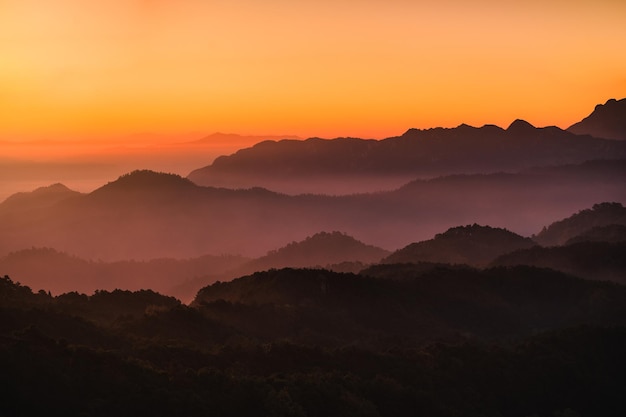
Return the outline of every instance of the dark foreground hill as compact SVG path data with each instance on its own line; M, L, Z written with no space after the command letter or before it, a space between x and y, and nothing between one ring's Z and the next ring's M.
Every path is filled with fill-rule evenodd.
M615 324L624 323L624 287L575 279L551 271L522 268L473 271L410 275L404 270L402 279L378 279L313 270L284 270L265 273L213 286L206 293L240 302L217 299L192 308L152 292L101 291L89 297L73 293L52 297L0 278L0 414L8 417L28 415L101 416L256 416L260 415L321 417L354 415L396 417L423 415L449 417L462 415L507 416L622 416L626 411L622 395L626 386L626 329ZM321 274L326 278L325 292L319 287ZM434 343L447 333L448 343ZM485 343L485 338L507 342ZM561 328L582 323L596 324ZM435 322L445 327L428 327Z
M340 230L358 240L389 249L404 247L412 242L429 239L437 233L457 225L479 223L505 228L521 235L530 235L545 225L601 201L625 202L626 165L621 161L598 161L579 165L530 170L515 174L463 175L414 181L394 191L337 197L314 195L287 196L262 189L231 190L198 186L185 179L176 176L145 171L131 173L89 194L67 196L63 199L44 200L27 198L17 201L0 203L0 255L33 247L48 247L87 259L110 261L127 259L146 260L157 258L193 258L205 255L238 254L249 257L259 257L274 249L324 230Z
M304 141L288 140L263 142L230 155L217 158L211 165L191 172L188 178L200 185L234 188L247 188L257 186L291 194L306 193L342 194L389 189L415 178L429 178L454 174L490 173L503 171L512 172L537 166L576 164L591 160L610 160L626 158L626 143L596 138L586 135L579 136L556 127L536 128L523 120L516 120L506 130L490 124L479 128L464 125L451 129L438 128L425 130L411 129L401 136L378 141L349 138L327 140L312 138Z
M381 262L386 263L413 263L426 262L456 264L464 264L476 266L484 266L499 256L519 249L528 248L536 245L531 239L520 236L505 229L495 228L474 224L472 225L450 228L446 232L436 235L433 239L411 244L393 253Z
M488 269L483 271L466 268L438 268L411 272L399 264L376 267L378 277L385 271L386 278L373 278L361 275L335 273L324 270L302 270L288 269L260 272L225 283L216 283L199 291L193 305L216 320L265 340L286 339L294 342L341 346L354 343L370 346L393 344L403 341L410 344L421 343L431 340L456 340L460 338L503 339L530 335L534 332L582 324L626 324L626 288L616 284L578 279L551 270L526 267Z
M593 112L587 117L581 121L569 127L567 131L577 134L585 134L600 138L626 140L626 98L620 100L610 99L604 105L600 104L596 106Z

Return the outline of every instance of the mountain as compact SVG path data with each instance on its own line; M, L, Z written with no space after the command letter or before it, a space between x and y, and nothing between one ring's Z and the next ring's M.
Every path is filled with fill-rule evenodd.
M71 190L63 184L58 183L45 187L40 187L31 192L21 192L10 195L2 204L3 211L9 211L13 210L18 211L34 209L42 209L40 208L54 205L61 201L81 195L81 193Z
M268 140L275 140L292 139L299 140L300 138L294 135L257 136L241 135L238 134L217 132L199 139L187 142L187 144L196 145L209 145L218 147L231 148L238 146L240 148L249 146L252 144L262 142Z
M389 254L387 250L370 245L365 244L343 233L335 231L331 233L325 232L317 233L299 242L293 242L279 249L270 251L267 255L251 261L242 267L249 273L272 268L297 267L324 267L345 262L359 262L365 264L376 263Z
M523 120L516 120L506 130L490 124L479 128L463 125L451 129L437 128L428 130L410 129L401 136L380 140L368 140L352 138L292 140L265 141L232 154L215 159L211 165L192 171L187 177L199 185L245 188L257 186L291 194L308 193L341 194L377 191L394 188L411 179L434 177L455 174L489 173L503 171L511 172L536 166L575 164L590 160L626 159L626 143L578 135L554 127L536 128Z
M247 258L230 255L213 256L207 255L190 259L154 259L142 262L129 260L110 262L86 260L48 248L32 248L10 253L0 259L0 270L23 284L36 289L42 289L57 294L74 291L87 294L91 294L98 290L109 290L121 289L135 291L149 288L160 293L176 297L185 302L191 301L199 287L185 289L185 284L200 276L205 277L222 278L227 271L232 270L247 262Z
M586 242L572 243L565 246L543 247L537 246L530 248L518 250L501 256L494 260L492 266L506 266L527 265L542 268L548 268L587 279L596 280L606 280L626 284L626 242L615 243L603 242Z
M429 239L434 235L457 225L478 223L504 228L528 237L544 226L600 201L625 202L626 164L622 161L598 161L583 164L524 171L520 173L448 176L429 180L417 180L393 191L343 196L306 195L289 196L258 188L234 190L198 186L179 176L149 172L133 172L88 194L74 196L43 206L26 202L0 203L0 256L32 247L48 247L88 260L114 261L165 258L189 259L207 255L236 254L251 258L263 257L269 251L325 230L340 230L360 241L391 249L400 248L411 243Z
M612 224L605 226L596 226L576 236L571 238L564 243L567 245L583 242L602 242L617 243L626 241L626 225L620 224Z
M591 209L585 209L567 218L553 223L546 227L534 237L534 240L544 246L563 245L569 240L587 232L596 227L615 225L626 225L626 209L621 203L613 202L606 202L599 204L594 204Z
M433 239L411 244L393 253L383 260L382 263L392 264L397 263L418 263L423 262L457 264L464 264L478 266L484 266L500 255L519 249L532 247L536 244L530 239L520 236L505 229L495 228L474 224L472 225L450 228L446 232L436 235Z
M598 104L592 113L581 121L569 127L567 131L580 135L589 135L600 138L626 140L626 98L620 100L610 99L604 105Z
M313 267L321 267L340 272L357 272L369 265L377 263L390 252L381 248L363 243L343 233L335 231L330 233L326 232L317 233L301 241L290 243L283 247L269 251L265 256L232 265L227 271L207 269L205 273L183 283L165 293L170 294L184 294L183 300L187 301L191 300L199 288L206 286L218 280L229 280L258 271L290 267L298 268Z

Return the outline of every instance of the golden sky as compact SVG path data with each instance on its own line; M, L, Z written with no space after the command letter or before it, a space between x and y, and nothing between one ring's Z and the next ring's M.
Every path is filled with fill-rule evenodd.
M0 0L0 140L62 139L100 139L146 132L171 135L193 132L235 132L245 134L289 134L326 137L353 136L377 138L402 134L407 128L450 127L463 123L479 126L491 122L505 127L516 118L523 118L538 126L555 124L564 128L592 112L594 104L626 96L626 0L559 1L363 0L229 0Z

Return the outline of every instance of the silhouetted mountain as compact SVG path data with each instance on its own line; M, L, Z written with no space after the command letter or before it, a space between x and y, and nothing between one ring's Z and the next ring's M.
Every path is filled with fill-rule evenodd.
M600 138L615 139L626 140L626 98L620 100L610 99L604 105L598 104L592 113L581 121L569 127L567 130L576 134L585 134Z
M619 203L607 203L594 204L592 208L583 210L565 219L553 223L546 227L539 233L534 238L537 242L544 246L560 245L564 244L569 240L589 231L595 227L614 225L626 225L626 209Z
M401 136L378 141L349 138L326 140L315 138L299 141L294 140L266 141L228 156L220 156L209 166L191 172L188 177L197 184L238 188L257 186L288 193L336 193L343 194L393 188L410 179L455 174L486 173L502 171L515 171L535 166L572 164L594 159L626 159L626 143L575 135L556 127L536 128L523 120L516 120L505 130L490 124L477 129L466 124L452 129L437 128L425 130L411 129Z
M330 233L325 232L317 233L299 242L293 242L282 248L270 251L267 255L251 261L242 267L249 273L272 268L296 267L326 267L331 264L337 264L343 262L361 262L367 264L376 263L389 254L386 250L370 245L365 244L343 233L337 231Z
M22 192L11 195L5 201L1 203L2 210L6 212L12 210L21 211L33 209L41 209L42 207L51 206L63 200L81 195L81 193L71 190L62 184L58 183L46 187L42 187L30 192Z
M595 280L609 280L626 285L626 242L615 243L601 242L591 242L587 241L564 246L544 247L537 246L532 248L519 250L502 256L493 261L493 265L504 266L526 265L557 270L583 278Z
M331 233L323 232L317 233L299 242L293 242L281 248L269 251L265 256L235 265L227 271L211 271L205 275L201 275L180 285L166 293L171 294L186 294L185 301L190 301L199 289L219 280L228 280L263 270L290 267L298 268L311 267L320 267L339 272L358 272L370 264L376 263L389 254L389 251L370 245L365 244L343 233L335 231Z
M505 229L495 228L474 224L448 229L445 233L437 234L433 239L411 244L393 253L382 261L382 263L416 263L423 262L457 264L464 264L478 266L484 266L500 255L519 249L532 247L536 244L530 239L520 236Z
M212 278L211 282L219 278L224 279L225 272L236 268L248 261L247 258L232 255L212 256L208 255L190 259L155 259L143 262L135 261L119 261L115 262L89 261L47 248L33 248L11 253L4 257L0 257L0 270L24 284L37 289L42 289L57 294L74 291L90 294L97 290L112 290L117 289L132 290L149 289L173 296L185 302L190 302L200 286L186 288L186 284L200 276Z
M233 146L238 145L242 147L250 146L251 143L257 143L269 140L279 140L288 139L299 140L300 138L294 135L255 136L250 136L228 133L216 132L200 139L188 142L190 144L217 145L228 145Z
M565 244L568 245L575 243L586 242L606 242L611 243L626 242L626 225L614 224L605 226L596 226L568 240Z
M263 256L269 251L323 230L338 230L383 248L400 248L417 241L428 239L441 231L460 224L487 224L529 236L544 226L600 201L625 201L626 163L601 161L579 165L528 170L517 174L463 175L414 181L394 191L360 195L338 196L307 195L287 196L262 189L232 190L198 186L180 177L146 172L135 172L86 195L79 195L45 206L0 203L0 255L33 247L49 247L86 259L111 261L127 259L146 260L158 258L192 258L210 254L239 254L249 257Z

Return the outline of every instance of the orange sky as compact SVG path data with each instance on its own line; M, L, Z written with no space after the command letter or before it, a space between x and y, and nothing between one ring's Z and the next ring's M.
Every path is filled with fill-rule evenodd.
M564 128L590 113L594 105L613 97L626 98L626 2L622 0L565 1L445 0L424 1L398 0L303 0L233 0L226 2L199 0L0 0L0 140L62 139L104 139L145 132L170 135L217 131L255 134L287 133L302 136L340 136L383 137L397 135L409 128L494 123L506 127L514 118L523 118L538 126L554 124Z

